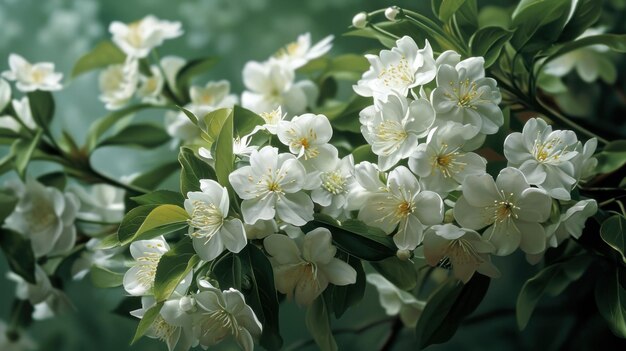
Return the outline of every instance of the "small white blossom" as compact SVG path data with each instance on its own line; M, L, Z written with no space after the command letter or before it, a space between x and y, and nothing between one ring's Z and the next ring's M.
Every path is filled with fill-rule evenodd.
M517 132L509 135L506 139L504 145L504 153L508 161L508 166L517 167L524 174L529 184L535 185L547 191L549 195L556 199L567 200L571 198L570 192L576 181L575 158L579 156L577 135L572 131L566 130L554 130L541 118L532 118L525 123L522 133Z
M130 251L134 261L133 265L125 274L123 278L123 284L124 288L130 295L137 296L141 296L150 294L153 287L158 264L162 256L170 249L168 244L162 236L157 238L148 240L141 240L133 242L130 246Z
M384 308L387 315L392 316L398 315L406 327L415 327L420 316L427 302L419 300L414 296L408 292L400 289L381 275L376 273L371 273L366 275L367 282L374 286L378 290L380 304Z
M112 35L113 42L125 53L129 56L136 58L145 58L150 52L154 48L161 45L164 40L180 37L183 33L180 22L161 20L151 15L149 15L138 21L128 24L115 21L110 24L109 30Z
M323 115L317 115L309 113L294 117L291 121L282 121L278 124L277 135L280 141L285 145L289 146L289 150L304 162L312 164L317 169L323 168L328 162L332 162L333 158L337 156L337 151L332 145L328 144L332 136L332 127L327 117Z
M232 288L223 291L209 286L205 291L198 293L194 297L198 310L193 316L193 335L198 340L201 347L205 349L217 344L227 338L233 338L242 349L246 351L252 351L254 348L254 339L260 337L262 330L262 325L251 308L246 304L244 296L237 290Z
M382 50L379 55L364 55L370 63L371 67L353 87L354 91L359 95L367 97L373 96L375 100L386 101L388 96L393 93L403 96L407 96L409 89L429 83L435 78L436 72L435 62L429 42L426 39L424 47L420 50L412 37L404 36L396 41L396 46L390 50Z
M49 91L56 91L62 89L61 80L63 76L61 73L56 73L54 64L47 62L32 64L25 60L22 56L13 53L9 57L9 64L10 70L2 73L3 77L9 80L16 81L16 85L17 89L23 92L31 92L36 90Z
M237 169L229 175L229 180L237 194L242 199L241 208L245 223L253 224L258 220L269 220L276 217L285 222L295 225L300 226L313 219L313 203L308 195L301 191L305 183L306 172L303 165L296 159L294 155L285 153L279 154L277 148L267 146L257 151L253 151L250 156L250 165Z
M36 320L42 320L50 318L57 314L64 312L70 309L72 305L67 296L60 290L53 287L48 276L41 266L35 264L35 284L26 281L20 276L12 272L7 273L7 278L16 283L16 298L23 300L28 300L34 308L32 318Z
M164 304L159 313L148 328L145 334L147 337L160 340L166 343L169 351L182 350L189 350L194 344L193 336L191 330L192 316L180 308L180 298L171 298L163 303ZM145 296L141 298L142 308L129 313L136 318L142 319L148 310L156 305L155 299L150 296ZM177 289L179 291L180 285ZM186 278L185 280L191 280ZM174 295L177 295L175 291Z
M463 196L458 199L454 208L454 217L462 227L477 230L489 226L482 235L496 247L496 254L502 256L510 254L518 248L529 254L536 254L544 251L546 243L546 233L541 224L549 218L552 201L549 196L544 190L530 187L521 171L514 168L509 167L502 170L495 181L490 175L486 174L478 176L472 175L466 177L462 185Z
M430 128L435 120L435 114L429 102L425 99L411 100L395 94L391 94L386 102L375 101L375 105L368 107L361 111L360 115L361 131L368 144L372 145L372 152L378 156L378 164L381 170L386 171L403 159L407 158L414 151L418 144L418 139L427 136Z
M454 66L442 63L438 69L436 78L437 88L432 92L431 100L439 121L452 121L473 126L475 130L474 135L479 133L486 134L495 134L504 122L503 114L498 105L501 100L501 94L494 79L485 77L483 57L472 57L458 63Z
M390 6L392 7L388 7L385 11L385 17L390 21L395 21L397 16L400 12L400 9L396 6Z
M352 182L346 198L346 210L360 210L369 200L372 195L385 191L386 185L381 179L381 173L377 165L366 161L364 161L354 166L354 182Z
M128 60L123 64L111 65L101 72L99 77L100 99L108 110L115 110L124 107L132 98L137 89L139 78L138 60Z
M176 56L166 56L161 59L160 63L163 70L165 74L165 80L168 85L171 89L176 90L176 77L180 70L180 69L184 67L186 63L186 59Z
M77 196L80 201L80 208L77 214L77 218L93 221L98 221L112 223L116 223L121 221L124 215L124 191L116 187L106 184L96 184L91 187L90 191L86 191L83 187L75 186L70 186L68 190Z
M353 188L354 176L354 160L352 155L348 155L341 159L336 158L330 162L329 170L320 173L321 185L312 191L311 197L314 202L322 206L321 212L334 217L341 215L344 211L347 202L346 198L351 188Z
M592 199L586 199L584 200L580 200L569 207L560 215L558 223L551 234L549 232L548 245L552 247L556 247L570 236L577 239L581 236L587 220L589 218L596 214L598 207L596 200Z
M452 224L446 224L442 225L435 225L426 231L424 239L424 255L427 263L432 266L436 266L443 260L447 260L452 267L455 277L460 280L466 283L471 279L475 272L494 278L500 277L500 273L495 266L491 263L489 255L495 252L495 247L488 241L472 230L458 227Z
M33 252L37 258L48 255L57 255L69 252L73 248L76 237L76 230L74 223L79 206L79 202L74 194L64 193L53 187L47 187L32 179L28 179L25 184L18 182L9 183L12 190L19 200L14 210L5 221L5 226L23 235L30 240Z
M228 215L230 202L227 189L213 180L200 180L201 192L189 192L183 206L191 217L190 221L189 234L193 240L193 245L200 258L206 261L211 261L221 254L225 249L235 253L240 252L248 244L242 221L236 218L228 219Z
M253 151L258 149L258 145L250 145L251 139L250 140L251 135L245 135L242 137L237 137L233 139L233 155L234 155L242 159L247 160L252 152ZM214 158L210 150L204 147L199 147L198 154L210 164L214 164Z
M274 270L275 280L277 290L286 295L288 299L295 298L296 303L301 306L309 305L325 290L329 283L339 286L354 284L356 280L356 271L347 263L335 257L336 247L332 245L332 237L330 231L325 228L316 228L299 239L294 240L285 235L273 234L264 239L264 246L268 253Z
M257 127L253 133L258 130L263 129L267 130L271 134L276 135L277 133L278 125L286 118L286 113L283 114L281 106L279 106L270 112L264 112L260 113L261 118L264 120L265 124Z
M142 102L148 103L159 104L163 103L164 99L162 95L163 87L164 89L165 80L161 71L157 66L151 65L150 70L151 76L145 76L141 75L139 79L140 85L137 91L137 95L141 98Z
M295 82L295 72L278 61L273 58L268 61L263 63L252 61L245 64L243 71L243 79L246 90L242 94L241 100L242 106L257 113L262 113L271 111L281 106L290 115L296 115L304 112L310 101L308 91L315 88L311 86L312 83L308 81Z
M230 94L230 83L224 79L219 81L209 81L204 87L196 86L192 86L190 89L190 94L191 104L201 111L203 111L197 117L202 117L212 111L222 108L232 108L238 101L237 96L233 94Z
M311 43L311 36L309 32L298 36L297 41L288 44L275 55L275 58L284 63L289 67L293 69L296 69L303 66L310 61L320 57L327 53L332 47L332 43L334 36L330 35L326 37L319 42L312 46Z
M414 153L410 156L408 164L410 169L419 176L421 181L427 189L434 191L444 196L449 192L457 189L467 175L479 175L485 173L486 165L486 160L474 152L466 152L462 149L467 141L464 137L464 129L462 125L453 122L449 122L441 126L434 128L431 132L426 143L418 145Z
M430 191L421 191L420 184L413 174L405 166L399 166L390 172L385 190L372 195L364 206L359 212L358 219L369 225L382 229L385 233L389 234L396 231L393 239L399 250L413 250L423 241L423 233L427 226L438 224L443 221L443 201L437 193Z

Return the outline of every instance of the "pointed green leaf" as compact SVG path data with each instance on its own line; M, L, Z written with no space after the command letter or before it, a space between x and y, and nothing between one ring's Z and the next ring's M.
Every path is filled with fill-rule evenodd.
M164 301L168 299L180 283L200 260L196 254L190 237L186 236L161 257L158 264L154 282L153 291L155 297L157 301Z
M620 254L624 263L626 263L626 218L623 216L618 214L608 218L602 224L600 230L600 234L602 238L606 243Z
M71 75L72 78L76 77L82 74L96 69L103 68L110 65L115 64L123 63L126 57L124 53L116 46L112 42L107 40L99 43L89 52L81 57L76 63L73 68Z

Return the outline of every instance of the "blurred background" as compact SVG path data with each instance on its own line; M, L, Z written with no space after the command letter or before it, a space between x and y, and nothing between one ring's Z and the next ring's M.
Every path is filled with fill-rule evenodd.
M189 59L206 56L219 56L223 61L210 73L210 79L229 79L235 94L242 90L241 70L247 60L263 60L301 33L311 32L314 42L332 33L336 36L333 55L348 52L361 53L371 49L380 49L379 44L373 40L341 36L347 30L355 13L396 5L409 7L417 11L430 14L430 1L334 0L297 1L289 0L191 0L179 1L157 0L111 1L82 0L0 0L0 72L7 68L6 58L12 52L18 53L31 62L52 61L67 77L77 59L101 40L109 37L108 24L115 20L130 22L151 14L163 19L182 21L185 34L182 38L166 42L160 50L160 55L179 55ZM434 350L486 350L559 349L575 333L580 333L570 316L577 314L575 306L568 310L547 309L534 316L527 331L519 332L515 324L514 309L516 296L522 284L536 269L526 263L522 255L495 260L504 276L493 282L487 297L476 313L448 344L430 348ZM86 280L68 284L65 288L76 307L75 311L33 325L28 332L42 350L51 351L98 350L166 350L165 345L145 338L131 347L130 343L137 321L110 313L122 299L123 289L104 290L95 288ZM54 131L67 130L79 141L83 140L89 124L107 113L99 99L96 72L65 81L66 89L55 94L57 108ZM114 177L128 175L158 163L165 153L173 159L177 151L165 146L157 150L123 151L113 148L102 150L94 161L97 168ZM315 348L311 343L301 344L309 337L304 325L304 310L288 302L281 310L281 328L286 347L293 349ZM336 329L356 328L384 317L376 291L368 286L364 301L333 324ZM341 350L376 349L385 342L390 327L388 323L358 334L346 332L336 335ZM570 106L574 113L593 117L595 100L609 85L585 86L570 100L579 105ZM14 284L0 276L0 320L6 320L14 294ZM623 133L623 116L610 111L597 118L607 128ZM606 15L616 27L624 26L624 1L612 0L607 3L622 12ZM394 350L413 349L414 338L409 330L404 330ZM620 63L617 86L624 86L623 64ZM563 301L547 298L543 305L561 306ZM7 269L5 260L0 258L0 275L4 276ZM162 112L142 117L162 121ZM35 175L46 170L47 165L40 165L34 169ZM602 340L589 340L596 344Z

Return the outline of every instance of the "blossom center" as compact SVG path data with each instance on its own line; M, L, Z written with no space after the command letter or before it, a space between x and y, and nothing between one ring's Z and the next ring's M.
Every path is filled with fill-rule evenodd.
M266 124L275 125L280 119L280 114L278 109L277 109L270 112L265 112L260 114L260 115L264 120Z
M414 82L415 77L409 66L407 59L403 57L396 63L387 65L387 67L382 69L378 76L378 78L382 80L383 84L388 87L393 87L404 86L409 85Z
M566 147L560 148L562 142L559 137L552 138L545 142L541 142L539 136L535 141L535 142L531 151L536 160L540 163L555 163L559 162L561 157L566 151Z
M452 88L453 94L447 93L444 95L449 98L457 101L457 106L461 108L470 108L475 109L474 103L481 97L482 93L479 92L477 88L477 84L466 79L465 81L461 81L457 83L450 81L449 83Z
M494 212L493 217L494 221L499 223L509 219L512 217L517 218L515 211L519 209L519 207L514 205L513 203L507 200L503 201L494 200Z
M222 308L204 315L204 319L202 323L202 330L204 331L204 335L210 335L215 336L216 340L220 340L229 335L238 336L240 328L237 319L230 313Z
M386 120L379 124L376 128L376 135L381 141L392 144L388 146L384 151L383 149L384 154L387 155L393 152L398 149L400 145L408 136L401 123L396 121Z
M321 177L322 181L322 186L329 192L336 195L346 192L346 180L339 171L334 171L332 172L326 172L322 173Z
M194 210L193 208L192 218L187 222L197 230L191 235L195 237L209 238L215 234L222 226L224 221L224 216L219 207L212 203L208 203L201 201L193 201Z
M176 327L168 324L159 314L155 319L152 325L152 328L156 338L164 342L166 342L172 336L175 331Z
M397 206L396 211L396 216L401 218L405 218L409 215L414 212L415 208L415 207L414 203L406 200L402 200Z
M479 266L484 260L476 253L471 245L465 240L461 238L461 239L452 240L448 245L445 251L445 256L447 256L453 266L463 266L467 265L474 266Z
M463 170L467 164L463 162L457 161L457 157L462 155L457 148L453 150L448 150L448 145L443 144L440 150L432 159L432 166L440 171L442 175L446 178L450 178L455 174Z
M137 275L137 281L143 286L149 289L153 286L157 269L158 264L162 255L161 253L155 252L144 252L144 255L136 259L139 269Z

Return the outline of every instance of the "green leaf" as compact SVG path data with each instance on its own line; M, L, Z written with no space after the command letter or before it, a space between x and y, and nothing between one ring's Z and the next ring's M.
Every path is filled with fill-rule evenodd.
M322 296L319 296L313 303L312 305L307 308L306 315L306 326L321 351L333 351L338 350L338 348L331 329L329 312L325 302Z
M131 342L131 345L140 339L150 328L159 315L161 310L163 306L163 302L160 302L152 307L146 311L144 315L139 322L136 332Z
M61 191L64 191L67 183L67 177L65 173L61 171L57 171L59 172L54 172L45 174L37 178L37 181L44 185L48 187L52 187L56 188Z
M173 173L180 169L180 164L176 161L172 161L165 164L156 167L140 175L132 180L131 184L139 187L145 189L153 189L164 181Z
M416 326L416 333L419 349L422 349L432 344L445 342L452 337L465 317L473 312L479 305L487 291L491 279L476 273L467 284L463 284L455 279L449 279L436 289L429 298Z
M109 145L131 145L146 148L155 148L171 140L170 136L164 131L162 127L151 124L135 124L126 127L114 135L104 139L98 144L102 146Z
M132 197L131 199L140 205L161 204L167 204L176 205L182 207L184 203L185 198L180 193L168 190L158 190L144 195Z
M138 240L147 240L160 235L164 234L164 230L158 230L165 228L165 232L169 232L181 229L187 227L187 220L190 218L186 210L176 205L164 204L157 207L151 210L137 230L132 236L128 237L124 240L119 239L122 244L126 244ZM137 207L140 208L148 205Z
M516 49L525 52L535 52L548 46L557 40L561 33L566 23L572 2L569 0L521 0L512 15L512 25L516 30L511 42Z
M200 118L201 124L204 125L207 141L211 143L215 142L219 135L226 120L231 116L233 109L227 108L223 108L211 112Z
M32 284L36 284L35 273L35 260L30 241L21 234L7 229L0 229L0 246L9 264L11 271L17 274Z
M606 145L602 151L595 155L598 160L598 164L595 170L599 173L609 173L614 171L620 168L626 164L626 140L616 140Z
M14 210L18 202L17 198L11 194L5 193L7 192L0 191L0 228L5 220Z
M324 293L331 296L332 304L332 310L336 318L340 318L348 308L360 302L364 296L366 283L365 274L361 260L348 254L340 253L339 258L345 261L357 271L356 283L342 286L329 285L329 286Z
M598 35L590 36L566 43L559 47L546 58L544 64L562 55L580 48L596 45L604 45L615 52L622 53L626 53L626 34L602 34Z
M347 131L355 133L360 133L361 125L359 121L359 112L372 104L372 99L354 95L349 102L332 103L328 103L323 107L314 112L327 116L334 129L341 131Z
M591 262L592 258L587 255L576 255L568 259L546 267L525 283L518 296L516 306L516 316L518 325L521 331L525 328L538 302L545 293L551 296L555 296L561 293L573 282L580 278Z
M185 107L178 106L178 107L189 119L194 125L198 125L198 119L196 115L192 112L184 108Z
M357 164L361 162L366 161L377 164L377 155L374 154L371 149L371 145L367 144L364 144L354 149L352 153L354 159L354 163Z
M125 243L130 242L135 234L151 211L159 205L143 205L132 209L125 215L121 223L117 233L119 243Z
M16 170L22 179L24 179L26 174L26 169L31 158L41 139L43 131L42 129L38 129L34 137L30 140L20 139L13 145L15 157L15 164Z
M464 4L465 0L441 0L441 4L438 11L438 17L441 21L446 22L450 19L455 12Z
M180 164L182 168L180 179L180 185L181 193L185 195L191 191L200 191L200 179L211 179L216 180L217 178L215 172L208 164L197 157L192 149L185 147L181 147L178 158Z
M388 280L399 288L408 291L414 289L417 283L417 273L413 263L409 261L403 261L395 257L388 257L390 258L375 262L371 262L372 267Z
M485 68L488 68L496 62L500 56L501 51L505 44L510 40L513 35L513 32L499 27L485 27L480 29L472 35L469 44L472 56L483 56L485 60Z
M81 57L74 66L70 77L74 78L82 74L92 70L102 68L114 64L123 63L126 57L124 53L114 44L110 41L107 40L99 43L89 52Z
M55 105L53 97L51 93L47 91L40 91L38 90L27 94L32 115L34 121L41 127L45 129L49 128L51 122L54 115Z
M239 106L235 104L233 111L233 118L235 129L236 135L243 136L249 134L256 126L264 124L263 118L257 114L249 110Z
M177 89L180 93L185 94L186 101L190 100L188 94L190 84L192 79L197 76L208 71L213 68L218 61L218 59L213 57L208 57L206 58L196 59L188 61L178 72L176 76L176 81Z
M598 309L600 313L607 322L612 332L617 336L621 338L626 338L626 291L620 283L619 271L613 268L613 272L601 275L596 282L595 289L595 298Z
M230 185L228 178L234 167L233 142L233 115L231 113L222 126L221 130L216 140L215 157L215 170L218 182L225 187Z
M602 12L602 0L578 0L576 3L576 8L571 18L568 22L558 40L561 42L573 40L580 36L587 29L595 23L599 18Z
M157 301L164 301L168 299L179 284L200 260L195 253L191 239L187 235L180 241L161 257L158 264L153 289L154 295Z
M97 265L93 265L90 270L91 280L93 285L98 288L110 288L117 287L122 285L123 281L124 274L122 273L114 272L106 268Z
M315 214L315 220L305 226L306 230L311 230L317 227L323 227L329 229L332 234L334 243L346 252L361 259L369 261L378 261L395 255L397 250L395 245L391 237L386 235L382 230L368 226L361 221L350 219L341 222L329 216L321 214Z
M224 257L218 259L218 261L213 268L213 272L222 290L223 290L231 287L241 291L242 281L242 264L239 256L230 252L226 252Z
M621 256L624 263L626 263L626 218L623 216L618 214L608 218L602 224L600 230L600 234L603 240L612 248L618 252Z

